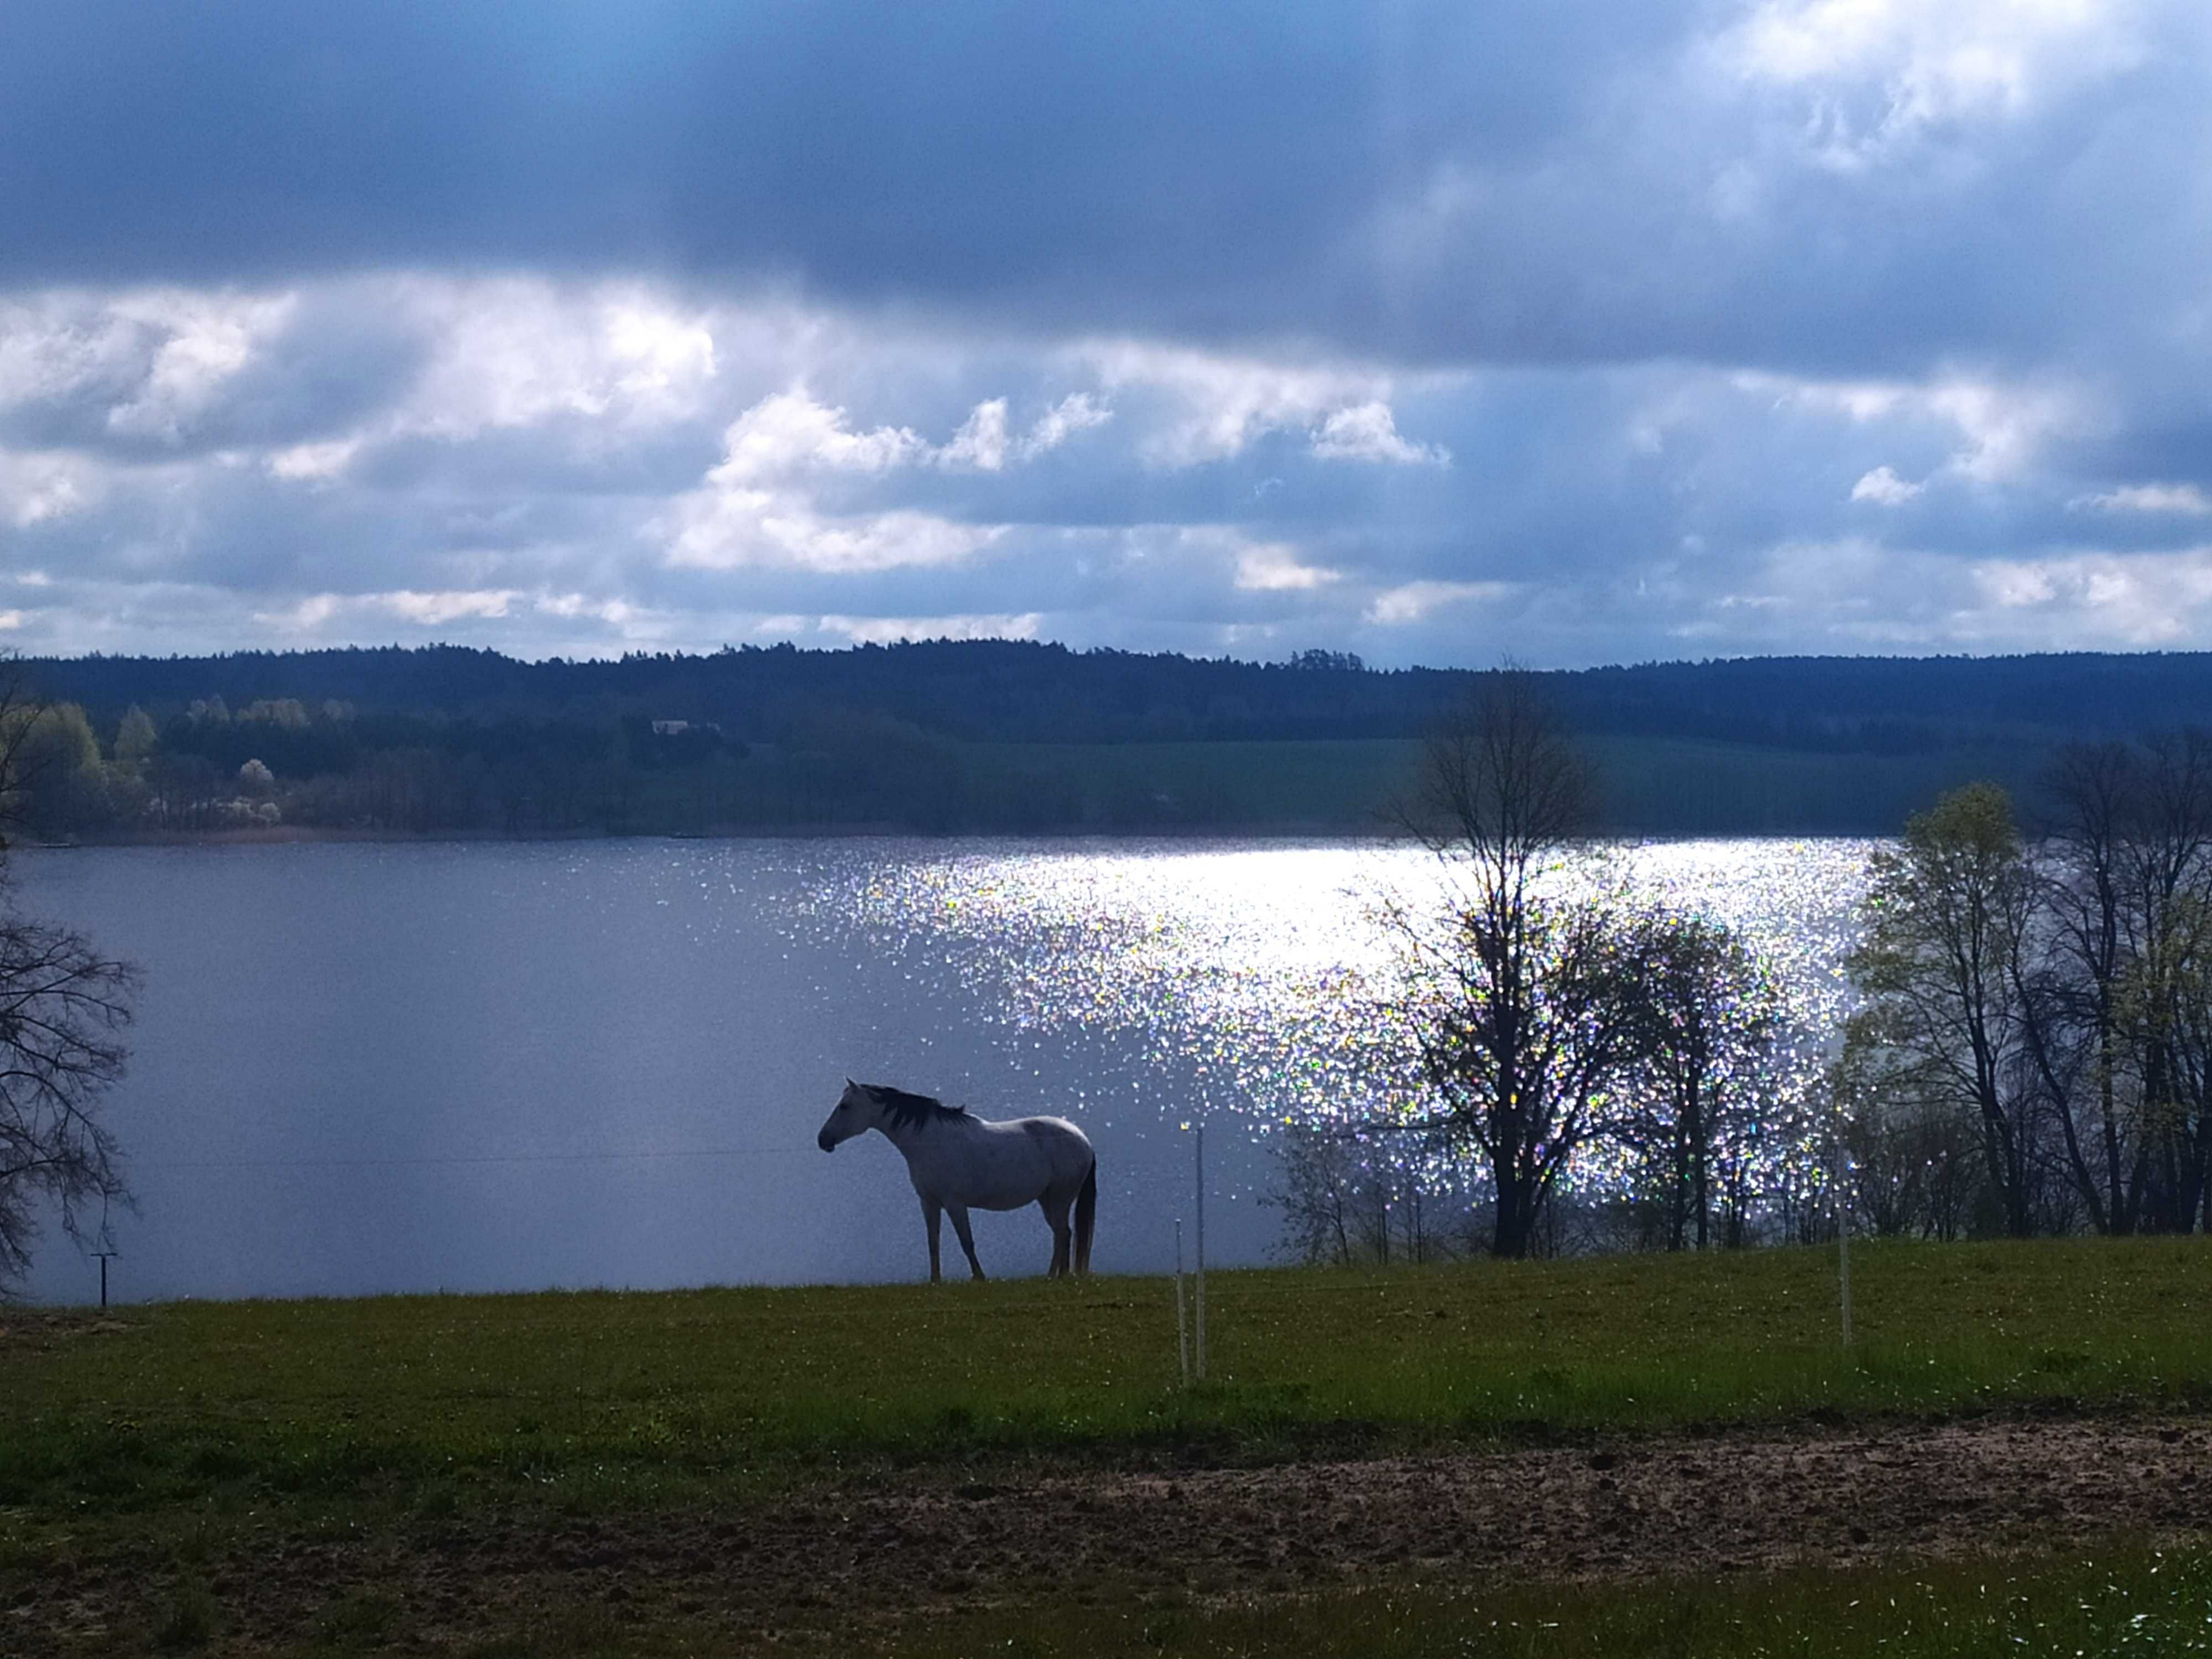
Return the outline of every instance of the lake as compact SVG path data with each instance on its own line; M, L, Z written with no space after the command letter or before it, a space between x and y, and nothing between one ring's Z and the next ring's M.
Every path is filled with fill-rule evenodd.
M15 860L26 908L75 927L145 970L130 1075L108 1099L139 1206L115 1218L117 1299L896 1279L927 1273L921 1218L896 1152L873 1135L825 1157L813 1138L847 1077L900 1084L997 1117L1052 1111L1080 1121L1100 1152L1099 1272L1159 1271L1172 1263L1175 1220L1192 1216L1190 1123L1207 1124L1209 1257L1220 1264L1266 1261L1278 1239L1268 1128L1311 1111L1355 1113L1395 1088L1386 1036L1361 1004L1391 961L1372 912L1382 895L1431 891L1433 862L1411 848L1374 842L841 840L236 845L24 852ZM1869 844L1852 841L1665 842L1617 851L1627 879L1742 927L1778 953L1809 1003L1833 1006ZM977 1217L978 1254L995 1273L1041 1272L1050 1239L1035 1210ZM27 1288L48 1301L97 1296L97 1265L50 1229Z

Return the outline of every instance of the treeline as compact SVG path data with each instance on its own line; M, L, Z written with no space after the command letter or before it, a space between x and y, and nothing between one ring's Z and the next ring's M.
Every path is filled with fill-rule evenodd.
M1884 1132L1859 1158L1868 1169L1895 1165L1870 1191L1878 1230L1949 1232L2185 1231L2212 1223L2212 734L2191 731L2066 750L2051 780L2052 813L2044 836L2026 839L2005 792L1985 784L1958 791L1911 822L1899 848L1876 857L1865 943L1851 965L1869 1004L1852 1025L1838 1082L1848 1116ZM1940 1181L1931 1172L1961 1164L1971 1179Z
M2063 747L2052 761L2042 831L2025 834L2007 791L1986 781L1950 791L1871 858L1858 943L1844 961L1853 1000L1827 1028L1753 950L1721 923L1659 907L1613 884L1576 845L1589 810L1589 764L1528 679L1485 688L1425 749L1417 823L1458 876L1434 913L1395 907L1385 915L1401 971L1374 1019L1401 1034L1389 1109L1292 1131L1277 1194L1293 1253L1311 1260L1388 1260L1486 1249L1505 1256L1575 1249L1733 1247L1814 1238L1844 1223L1876 1235L1929 1237L2212 1231L2212 733L2194 729Z
M1371 671L1352 656L1312 651L1268 665L1001 641L936 642L823 652L783 647L532 663L461 647L41 660L24 665L55 711L30 787L32 827L45 837L198 832L275 823L375 833L609 834L869 827L923 832L1372 827L1401 781L1413 743L1480 677L1453 671ZM1627 834L1870 833L1969 775L2029 780L2057 744L2075 737L2133 735L2139 709L2212 723L2212 657L2075 655L1987 659L1780 659L1614 668L1534 676L1570 727L1594 740L1604 772L1603 827Z
M965 744L880 711L824 708L793 720L776 742L746 742L708 724L619 714L604 725L519 719L453 723L410 714L368 714L335 701L313 709L295 699L260 700L234 711L211 696L159 723L135 704L104 731L76 703L49 704L27 744L16 817L38 839L212 834L292 827L378 834L611 835L874 829L926 833L1314 829L1372 831L1398 773L1401 744L1028 745Z
M195 701L220 696L234 709L285 699L439 722L609 726L622 714L711 722L745 741L781 742L795 724L827 709L887 713L933 733L970 743L1055 744L1417 738L1476 678L1462 671L1371 669L1350 654L1313 651L1266 663L1000 641L915 642L831 650L744 647L707 654L638 653L611 660L527 662L459 646L236 653L200 658L83 657L27 664L40 690L110 724L135 703L162 722ZM1575 731L1773 746L1815 752L1909 753L1966 740L2139 734L2147 708L2170 725L2212 724L2212 653L2050 653L2000 658L1771 658L1641 665L1539 673L1545 693Z

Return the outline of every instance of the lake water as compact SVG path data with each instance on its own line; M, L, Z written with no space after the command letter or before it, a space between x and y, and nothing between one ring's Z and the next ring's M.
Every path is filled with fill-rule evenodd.
M919 1212L895 1150L873 1135L825 1157L812 1139L847 1077L897 1083L999 1117L1049 1110L1083 1123L1100 1152L1099 1271L1158 1271L1172 1261L1175 1218L1192 1214L1189 1122L1207 1123L1209 1256L1218 1263L1265 1261L1276 1241L1268 1127L1310 1111L1358 1111L1394 1086L1386 1039L1359 1000L1389 968L1376 901L1432 889L1432 861L1407 848L1370 843L831 841L302 845L100 849L18 855L24 902L145 969L131 1073L108 1100L139 1205L114 1218L118 1299L908 1279L927 1271ZM1704 842L1621 849L1618 862L1636 884L1737 923L1783 955L1808 1001L1832 1003L1868 847L1850 842ZM976 1218L987 1271L1042 1271L1049 1237L1036 1211ZM28 1289L58 1302L97 1295L97 1266L50 1229Z

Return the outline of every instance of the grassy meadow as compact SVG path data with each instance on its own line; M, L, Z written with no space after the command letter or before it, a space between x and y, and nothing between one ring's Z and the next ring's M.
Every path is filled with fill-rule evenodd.
M1226 1460L1715 1425L1925 1416L2045 1402L2212 1405L2212 1240L2187 1238L1859 1248L1853 1255L1856 1346L1840 1348L1833 1253L1807 1249L1352 1272L1282 1269L1211 1275L1211 1378L1199 1389L1178 1388L1171 1287L1162 1279L194 1304L19 1320L0 1343L0 1504L14 1516L437 1487L457 1497L514 1495L625 1505L696 1490L775 1490L869 1467L963 1467L988 1458L1089 1461L1196 1455Z
M1808 1249L1346 1272L1281 1269L1211 1276L1212 1379L1188 1392L1178 1387L1171 1285L1158 1279L155 1305L106 1312L0 1310L0 1613L60 1574L130 1575L157 1588L167 1611L52 1651L369 1651L387 1644L470 1654L729 1652L731 1627L678 1606L611 1623L603 1607L530 1606L511 1639L448 1644L373 1593L333 1601L307 1646L223 1645L220 1597L191 1587L214 1565L368 1538L442 1539L617 1522L629 1528L890 1486L928 1492L988 1480L1488 1446L1613 1444L1664 1431L1899 1423L2009 1412L2197 1412L2212 1406L2212 1239L1865 1246L1853 1251L1856 1346L1840 1348L1833 1252ZM2212 1629L2212 1565L2118 1540L2038 1568L1963 1566L1735 1583L1723 1593L1640 1583L1563 1593L1533 1584L1371 1583L1253 1598L1123 1599L1070 1585L1066 1601L982 1597L884 1640L912 1653L1834 1654L2198 1653ZM1873 1596L1917 1611L1877 1621L1859 1611Z

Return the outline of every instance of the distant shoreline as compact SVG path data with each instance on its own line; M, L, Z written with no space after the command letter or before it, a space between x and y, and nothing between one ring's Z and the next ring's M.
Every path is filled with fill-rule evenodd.
M317 843L567 843L664 841L699 842L839 840L955 842L992 840L1054 842L1273 841L1395 842L1409 839L1389 832L1315 824L1116 829L1091 826L1030 830L973 829L937 832L894 825L738 826L702 832L649 830L625 833L592 830L519 833L476 830L407 830L283 825L197 831L149 831L90 836L68 842L18 842L10 850L64 852L115 848L186 846L268 846ZM1802 839L1824 837L1747 836L1723 839ZM1634 836L1632 840L1715 838Z
M314 844L568 844L659 842L711 842L826 841L889 841L952 843L985 842L1157 843L1203 842L1329 842L1418 846L1411 837L1385 832L1315 824L1304 826L1192 826L1188 828L918 830L897 826L740 827L701 833L652 830L625 834L593 830L512 833L465 830L416 831L283 826L191 832L147 832L84 837L76 842L17 842L9 851L60 853L152 847L264 847ZM1589 836L1593 845L1659 845L1712 841L1773 842L1882 840L1866 832L1814 829L1800 831L1747 830L1667 834L1626 832Z

